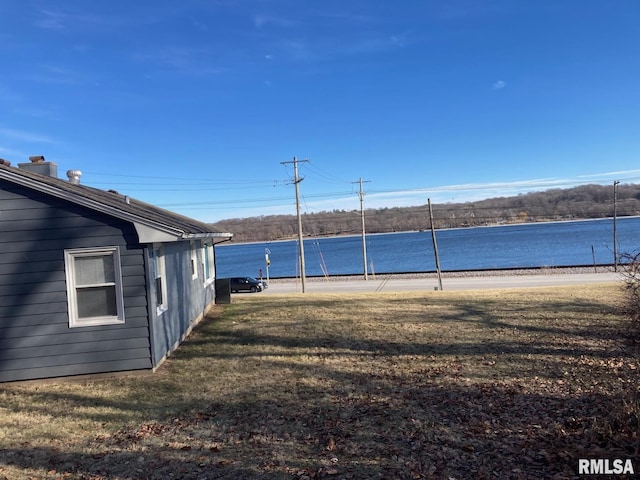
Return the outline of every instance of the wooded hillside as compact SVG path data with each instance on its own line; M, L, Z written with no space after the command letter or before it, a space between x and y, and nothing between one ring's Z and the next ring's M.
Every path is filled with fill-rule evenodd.
M500 197L465 203L432 204L435 228L445 228L526 222L586 219L612 217L614 213L614 199L613 186L591 184L568 189L553 189L510 197ZM234 242L269 241L292 238L297 235L297 220L295 215L273 215L225 220L213 224L217 230L234 233ZM421 206L372 209L365 209L366 233L382 233L430 229L428 205ZM302 215L303 231L305 236L326 236L362 233L360 210L335 210ZM622 184L617 187L616 211L618 216L640 215L640 184Z

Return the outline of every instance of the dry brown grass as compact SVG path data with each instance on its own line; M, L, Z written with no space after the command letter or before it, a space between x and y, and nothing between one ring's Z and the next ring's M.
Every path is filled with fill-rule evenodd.
M570 478L576 475L577 458L638 458L638 355L624 340L624 320L619 313L621 286L596 286L493 291L339 295L237 296L232 304L216 310L155 374L79 382L2 386L0 394L0 478L148 479L183 478L283 479L296 478L407 479L430 478Z

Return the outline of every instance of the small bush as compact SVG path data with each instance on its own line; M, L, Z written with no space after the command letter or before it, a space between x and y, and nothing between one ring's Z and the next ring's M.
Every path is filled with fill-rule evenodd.
M626 295L625 312L632 322L630 332L636 342L640 341L640 251L632 254L622 254L620 263L623 268L623 274L625 278Z

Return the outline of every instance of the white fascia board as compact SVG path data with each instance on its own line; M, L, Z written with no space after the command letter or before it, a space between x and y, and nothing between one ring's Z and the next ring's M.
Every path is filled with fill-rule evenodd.
M140 243L155 243L174 242L182 239L182 237L170 234L148 226L140 223L134 222L133 224L136 230L138 237Z
M140 223L134 222L134 226L138 235L140 243L159 243L172 242L186 240L198 240L196 239L212 240L214 244L220 243L231 240L233 234L225 233L215 233L187 234L175 235Z
M187 234L183 235L182 239L195 240L201 239L208 240L212 240L214 244L225 242L231 240L234 234L228 233L200 233L198 234Z

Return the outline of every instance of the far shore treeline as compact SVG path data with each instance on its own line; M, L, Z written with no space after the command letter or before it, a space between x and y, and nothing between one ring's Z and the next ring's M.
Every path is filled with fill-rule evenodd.
M619 216L640 216L640 184L621 184L617 186L614 202L614 187L592 184L565 189L552 189L509 197L500 197L465 203L432 204L435 228L453 228L515 223L587 219L611 217L615 214ZM222 220L213 224L217 230L234 233L233 242L271 241L294 238L297 234L297 220L295 215L272 215ZM428 205L421 206L374 209L365 209L366 233L384 233L430 229ZM358 234L362 232L360 210L334 210L322 212L302 214L304 236L330 236Z

